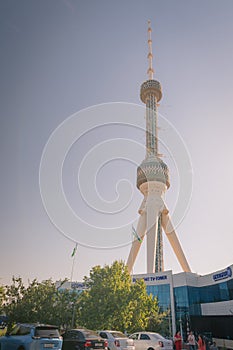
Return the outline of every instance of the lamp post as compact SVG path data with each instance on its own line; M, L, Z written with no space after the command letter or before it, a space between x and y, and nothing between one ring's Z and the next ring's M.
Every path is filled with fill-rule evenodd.
M180 328L180 332L182 340L183 340L183 334L182 323L181 314L180 317L179 322Z
M171 309L169 309L168 317L169 325L169 336L172 337L172 333L171 320Z
M75 309L75 302L70 303L72 304L72 313L71 328L75 327L74 326L75 312L76 307Z

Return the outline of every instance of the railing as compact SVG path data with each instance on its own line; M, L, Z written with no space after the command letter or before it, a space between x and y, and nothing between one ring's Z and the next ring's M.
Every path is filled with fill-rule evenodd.
M221 348L222 349L233 349L233 340L224 339L214 338L213 338L213 340L216 344L219 349Z

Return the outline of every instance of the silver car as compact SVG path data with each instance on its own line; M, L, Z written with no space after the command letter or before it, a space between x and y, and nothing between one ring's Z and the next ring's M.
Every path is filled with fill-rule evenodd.
M111 350L135 350L134 341L131 339L130 339L124 334L122 332L109 330L103 330L98 332L100 336L108 341L108 349Z
M133 340L134 341L135 349L138 350L173 350L173 344L172 340L165 339L165 338L158 333L148 332L138 332L130 335L129 338Z
M4 336L0 337L0 350L28 350L45 349L62 350L62 340L57 326L46 325L42 324L27 324L21 323L16 325L8 335L8 333Z

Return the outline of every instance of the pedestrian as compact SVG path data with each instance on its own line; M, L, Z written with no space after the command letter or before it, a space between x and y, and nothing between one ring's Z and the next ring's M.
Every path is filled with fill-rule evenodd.
M192 331L190 331L188 337L187 341L188 339L189 350L195 350L196 348L196 342L195 337Z
M204 339L202 335L198 335L198 343L197 341L198 345L198 350L206 350L206 345Z
M180 331L177 331L174 337L175 349L177 350L181 350L182 348L182 339Z

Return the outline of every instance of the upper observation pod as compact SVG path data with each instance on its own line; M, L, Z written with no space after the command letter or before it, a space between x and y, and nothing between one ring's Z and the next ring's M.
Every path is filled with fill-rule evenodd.
M170 187L169 172L168 166L157 156L153 155L150 155L144 159L140 165L137 169L137 188L140 189L140 187L143 183L152 181L156 181L164 183L167 187L168 188Z
M151 99L151 98L153 95L156 99L157 104L161 99L162 97L162 90L160 82L155 80L148 80L144 82L143 82L141 86L140 93L140 97L143 103L147 104L147 101Z

